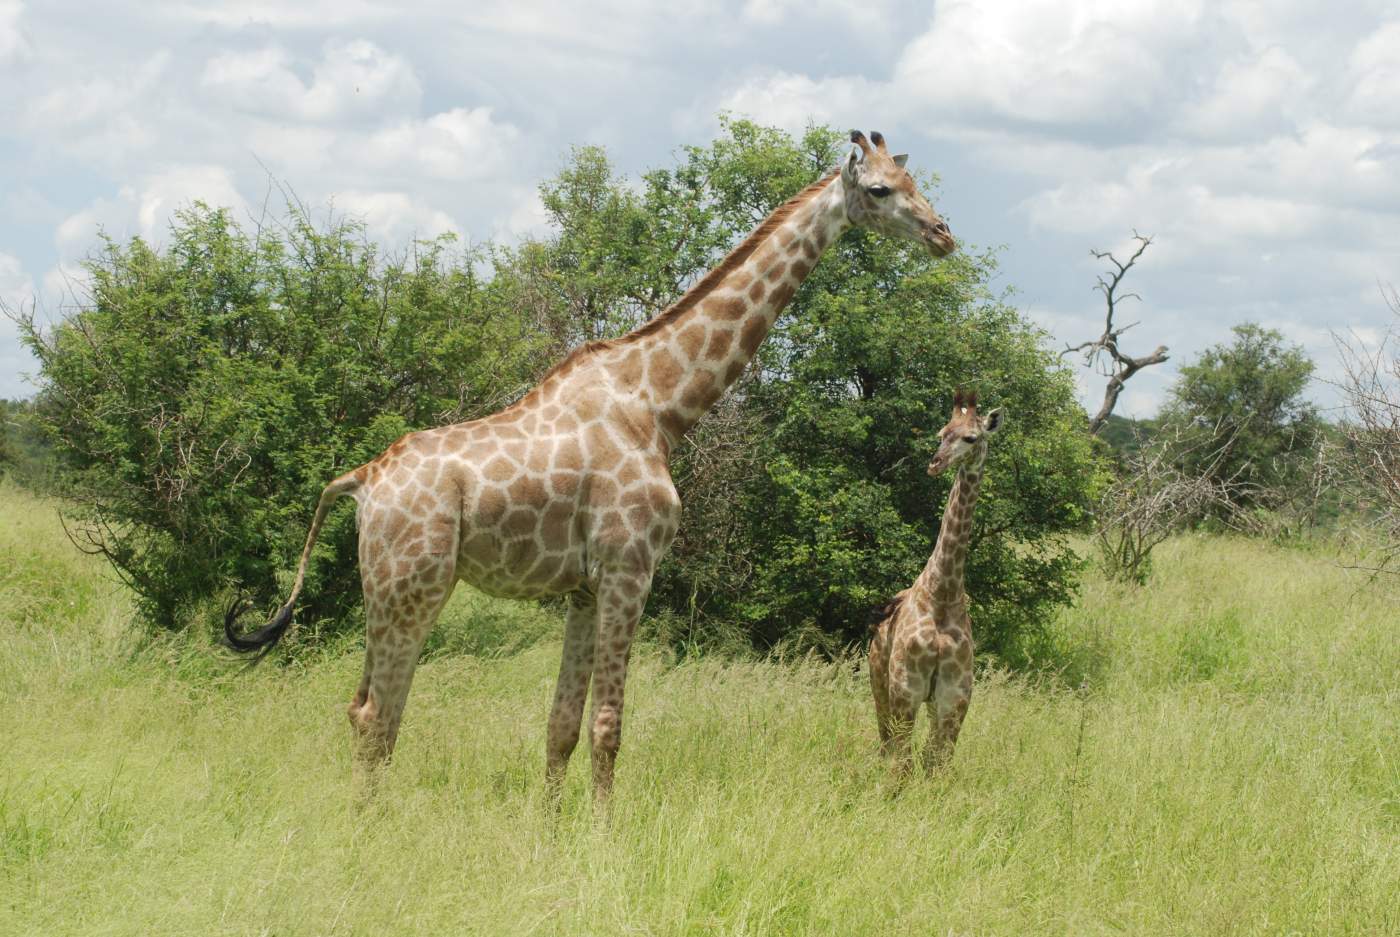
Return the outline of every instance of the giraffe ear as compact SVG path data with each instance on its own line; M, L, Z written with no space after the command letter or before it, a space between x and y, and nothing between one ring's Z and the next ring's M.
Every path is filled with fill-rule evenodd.
M908 153L905 154L899 154L892 157L893 162L900 168L905 168L908 158Z
M983 431L988 435L996 433L1002 424L1004 413L1004 408L998 407L985 415L983 418Z
M848 157L842 165L842 176L843 182L849 185L854 185L858 179L860 164L859 155L860 151L856 149L852 149Z

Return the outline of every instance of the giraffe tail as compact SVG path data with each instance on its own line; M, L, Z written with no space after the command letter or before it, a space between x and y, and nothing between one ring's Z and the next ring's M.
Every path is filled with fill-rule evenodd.
M242 595L236 598L226 613L224 630L226 645L239 653L255 653L252 663L257 663L275 646L288 630L292 622L294 607L303 585L311 553L325 518L336 500L343 495L355 493L362 485L362 474L357 470L336 478L323 489L301 557L293 587L287 600L264 626L252 632L240 634L236 629L237 619L252 606L252 601Z
M870 609L868 615L867 622L868 630L872 633L878 632L885 621L899 609L905 597L905 593L901 592L885 602Z

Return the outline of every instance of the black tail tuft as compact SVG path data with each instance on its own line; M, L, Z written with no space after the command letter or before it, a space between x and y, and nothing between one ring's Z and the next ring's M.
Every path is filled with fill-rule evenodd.
M252 606L252 602L245 597L240 597L235 600L226 613L225 622L225 637L227 645L232 649L241 653L257 652L252 662L257 663L276 645L291 624L293 612L293 604L289 603L281 608L266 625L255 631L241 635L236 632L235 627L238 617Z

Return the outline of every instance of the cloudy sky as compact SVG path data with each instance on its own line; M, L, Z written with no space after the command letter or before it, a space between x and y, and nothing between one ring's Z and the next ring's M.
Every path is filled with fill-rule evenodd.
M1322 376L1336 373L1329 329L1375 334L1390 318L1377 284L1400 281L1400 1L1354 0L1350 3L1232 0L861 0L671 0L374 3L370 0L213 2L0 2L0 299L55 311L98 229L162 241L170 211L197 198L250 212L267 196L269 171L309 202L361 215L386 243L450 229L472 239L512 239L542 224L534 186L558 167L571 143L603 143L628 173L668 162L678 145L709 140L722 110L797 130L810 120L883 131L914 165L941 175L937 204L962 242L1000 248L1004 280L1026 312L1063 341L1089 339L1102 325L1090 248L1125 248L1133 228L1157 238L1129 282L1145 299L1130 314L1144 321L1124 342L1131 354L1168 343L1175 361L1136 377L1119 411L1150 415L1171 380L1175 363L1228 336L1230 325L1251 319L1280 329L1316 356ZM0 397L32 393L20 374L34 369L8 321L0 318ZM1336 398L1321 381L1313 396L1326 405ZM1086 373L1086 396L1096 397L1100 381Z

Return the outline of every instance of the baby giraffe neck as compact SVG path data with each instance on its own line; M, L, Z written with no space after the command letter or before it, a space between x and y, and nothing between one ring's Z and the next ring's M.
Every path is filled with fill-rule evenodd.
M948 498L934 551L921 578L931 593L936 610L957 603L962 600L965 563L974 509L983 472L983 460L979 460L960 469Z

